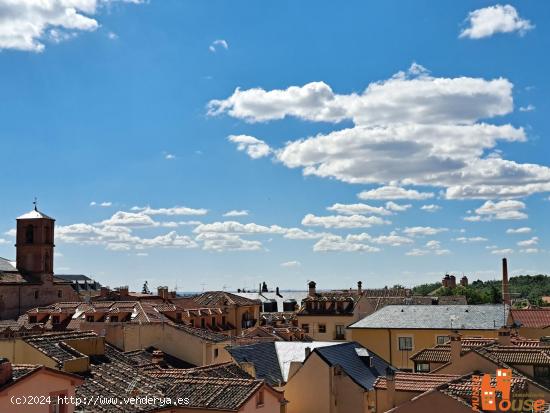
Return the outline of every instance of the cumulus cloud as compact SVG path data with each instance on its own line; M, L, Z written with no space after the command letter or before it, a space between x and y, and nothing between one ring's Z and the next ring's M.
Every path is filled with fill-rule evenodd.
M371 240L367 233L365 237L360 236L363 234L355 235L347 235L345 238L341 236L332 234L327 234L316 243L312 249L316 252L367 252L371 253L380 251L380 248L369 245L362 241Z
M411 189L407 189L395 186L385 186L374 189L360 192L358 195L359 198L365 200L369 199L376 200L397 200L401 199L416 200L422 200L431 198L435 195L433 193L421 192Z
M537 108L534 105L530 104L526 105L528 106L523 106L519 108L519 111L522 112L530 112L535 110Z
M489 37L499 33L509 33L516 32L523 36L528 31L534 28L530 21L520 17L516 9L510 5L496 5L471 11L466 19L468 26L460 33L459 37L464 38L477 39Z
M391 222L378 217L372 216L366 217L362 215L342 215L320 216L316 216L312 214L307 214L302 221L302 225L307 226L321 226L325 228L367 228L373 225L377 225L390 224Z
M524 234L529 233L533 230L529 227L521 227L519 228L511 228L506 230L506 233L509 234Z
M159 208L155 209L148 206L146 207L139 207L135 206L130 209L133 211L139 211L141 214L148 215L183 216L188 215L206 215L208 212L208 210L203 208L198 208L198 209L180 206L177 206L169 208Z
M434 255L445 255L450 254L450 250L442 248L440 242L436 240L430 240L425 244L424 248L415 248L407 252L406 255L411 256L422 256L431 254Z
M537 237L533 237L529 239L517 242L517 245L521 247L532 247L538 244L539 240L539 238Z
M448 229L439 227L440 228L425 226L416 226L414 227L406 227L403 231L406 235L413 236L428 236L435 235L442 232L448 231Z
M524 202L516 200L506 200L498 202L487 201L480 207L475 210L475 215L468 216L464 218L467 221L475 222L478 221L505 220L516 220L527 219L528 215L523 211L526 207Z
M210 44L209 48L210 52L212 52L214 53L221 49L228 50L229 46L228 42L226 40L222 39L217 39Z
M220 252L227 251L258 251L263 249L262 242L255 240L246 240L235 234L213 233L202 233L196 236L196 240L203 242L203 249Z
M232 210L223 214L224 217L234 217L247 216L249 215L249 211L247 210Z
M57 43L76 37L78 33L95 31L100 25L94 16L98 13L98 9L104 4L110 2L106 0L0 0L0 49L10 49L34 52L42 52L45 48L45 41ZM129 3L140 3L140 1L123 1Z
M364 215L368 214L385 215L392 215L391 211L383 207L376 207L366 204L361 203L351 204L346 204L336 203L331 206L326 208L327 210L347 215L357 215L355 214Z
M386 203L386 209L396 212L402 212L412 207L412 205L410 204L398 204L392 201L390 201Z
M468 243L475 243L484 242L488 241L488 239L480 236L475 236L477 237L459 237L454 239L454 241L460 242L465 244Z
M293 260L293 261L282 262L280 265L287 268L297 267L301 266L301 265L300 261Z
M272 155L275 160L290 168L301 168L304 174L336 179L351 183L389 185L399 188L412 185L444 188L444 197L451 199L477 198L481 199L522 197L533 193L550 191L550 167L534 164L523 164L501 158L495 150L499 142L523 142L527 139L523 128L505 124L498 125L486 123L488 119L513 112L512 83L502 78L489 80L469 77L446 78L433 76L419 65L414 65L406 72L400 72L386 80L371 83L362 93L338 95L323 81L271 91L258 88L246 90L237 89L228 99L210 101L208 109L210 115L226 114L250 122L262 122L293 117L309 121L328 122L352 121L355 126L290 141L280 148L272 148L265 142L249 135L239 150L247 151L248 145L260 145L260 151L250 151L250 155L257 157ZM409 199L389 196L384 199ZM383 199L369 196L367 190L367 199Z
M237 144L237 150L246 152L252 159L258 159L267 156L271 153L271 148L263 141L248 135L230 135L227 140Z
M423 205L421 208L421 210L428 212L436 212L440 210L441 208L441 206L433 204L428 204L430 205Z
M491 250L491 254L500 255L505 255L514 253L514 250L509 248L504 248L506 249L493 249Z

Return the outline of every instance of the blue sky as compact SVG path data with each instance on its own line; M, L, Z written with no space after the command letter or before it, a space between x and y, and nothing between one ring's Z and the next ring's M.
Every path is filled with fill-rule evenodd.
M14 218L30 209L35 195L42 211L57 218L56 273L87 273L106 285L140 288L144 281L183 290L254 288L261 280L285 288L304 288L308 280L315 279L321 288L348 288L361 279L367 287L437 281L447 271L487 280L497 276L501 258L507 255L513 273L548 273L549 251L547 220L550 190L549 91L550 5L545 2L423 1L276 2L151 0L147 2L104 0L45 1L47 11L0 2L0 131L3 193L0 209L0 256L14 258Z

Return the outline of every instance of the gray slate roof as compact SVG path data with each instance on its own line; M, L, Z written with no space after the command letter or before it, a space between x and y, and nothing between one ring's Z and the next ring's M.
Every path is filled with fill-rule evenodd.
M372 390L374 383L379 376L385 376L387 367L394 369L391 365L374 353L355 342L348 342L332 346L316 348L314 351L330 366L339 365L342 369L353 381L366 390ZM372 358L372 366L367 358ZM359 357L360 354L366 357Z
M4 258L0 257L0 272L17 272L17 269L13 266L12 262Z
M380 328L415 329L463 329L467 330L492 329L498 329L505 324L509 309L504 309L503 305L451 305L447 306L411 305L391 305L383 308L349 326L349 328Z

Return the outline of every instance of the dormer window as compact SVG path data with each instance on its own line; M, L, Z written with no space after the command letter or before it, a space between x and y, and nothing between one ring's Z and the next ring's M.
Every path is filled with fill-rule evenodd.
M58 316L53 316L52 319L52 323L55 324L59 324L60 322L60 317Z
M86 317L86 321L89 322L94 322L94 318L93 315L89 315L87 316Z

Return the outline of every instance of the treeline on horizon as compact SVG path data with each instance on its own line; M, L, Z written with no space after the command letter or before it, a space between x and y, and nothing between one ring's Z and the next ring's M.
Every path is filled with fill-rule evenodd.
M497 304L502 303L502 280L497 280L485 281L477 280L472 282L466 287L459 285L452 289L443 287L441 282L424 284L418 285L412 289L414 295L452 296L453 295L466 297L468 304ZM548 306L549 304L542 301L542 296L550 296L550 276L541 274L537 275L523 275L511 277L509 281L511 297L515 307L523 307L529 304L537 306Z

